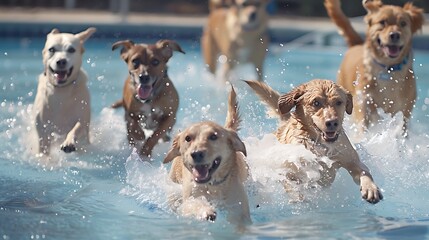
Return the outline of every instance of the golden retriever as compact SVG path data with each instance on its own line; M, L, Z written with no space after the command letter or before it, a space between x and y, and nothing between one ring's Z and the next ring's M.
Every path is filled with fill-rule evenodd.
M212 7L210 14L201 39L201 43L204 60L207 65L210 72L215 75L219 59L222 65L221 77L227 82L230 77L230 71L238 65L245 63L253 63L259 80L263 80L263 66L269 42L268 31L268 15L266 8L268 0L235 0L227 7L220 8Z
M228 106L228 113L226 118L225 127L209 121L193 124L180 133L175 137L171 148L164 159L164 164L173 161L170 173L172 181L182 185L182 191L181 204L177 209L180 214L184 216L190 216L199 219L204 219L212 221L216 220L216 211L214 205L218 204L222 207L225 207L228 212L228 220L239 225L246 224L251 222L247 197L243 183L248 177L248 168L243 155L247 155L245 146L236 133L239 127L240 119L234 89L232 89L229 97Z
M371 203L377 203L382 198L382 194L374 182L368 168L360 161L357 153L344 132L342 125L345 112L351 115L353 107L352 95L340 86L328 80L315 79L299 86L288 93L280 96L280 94L264 83L253 81L245 81L255 92L260 99L267 105L271 112L280 118L281 122L276 134L278 141L282 143L303 145L321 159L318 163L321 164L319 185L328 186L332 184L339 168L345 168L360 187L362 198ZM293 186L299 185L302 181L302 166L307 164L303 158L302 165L286 161L287 172L286 176L285 189L293 195L295 190ZM333 162L329 165L321 158L326 156ZM298 192L296 200L303 200L303 195ZM295 112L289 112L295 107Z
M338 83L352 93L354 97L354 107L353 116L361 131L376 123L380 118L376 108L380 108L385 112L393 115L402 111L404 119L404 133L406 133L407 126L416 100L416 83L413 70L412 37L422 26L424 21L423 10L416 7L411 3L407 3L402 7L383 4L381 0L363 0L363 5L367 11L365 18L367 25L366 37L365 41L358 35L341 9L340 0L325 0L325 6L332 20L339 28L350 48L345 55L338 74Z

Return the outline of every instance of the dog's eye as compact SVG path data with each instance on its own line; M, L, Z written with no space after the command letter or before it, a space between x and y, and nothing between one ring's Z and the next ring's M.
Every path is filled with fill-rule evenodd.
M386 21L385 20L381 20L379 23L380 25L385 26L386 25Z
M152 65L154 66L158 66L160 62L159 61L158 59L153 59L151 62Z
M189 136L186 136L185 139L186 142L189 142L193 139Z
M75 48L71 47L67 49L67 52L70 53L74 53L76 51Z
M214 133L209 136L209 140L210 140L214 141L218 139L217 133Z
M315 107L319 107L321 104L318 100L314 100L313 103L314 108Z
M55 51L56 51L54 47L52 47L47 50L51 53L55 53Z
M406 21L401 21L400 24L401 27L406 27L407 25Z
M337 101L336 104L338 106L340 106L344 103L341 101Z
M140 60L138 59L133 59L132 62L134 68L138 68L138 67L140 64Z

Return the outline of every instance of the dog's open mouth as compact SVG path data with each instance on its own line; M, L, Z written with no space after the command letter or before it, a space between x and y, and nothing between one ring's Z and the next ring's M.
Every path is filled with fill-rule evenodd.
M65 83L72 73L73 69L73 67L71 67L68 71L66 70L55 70L50 67L49 68L50 70L52 75L54 78L57 84L60 85Z
M221 157L217 157L213 162L211 166L207 164L191 166L192 168L192 174L194 178L194 181L201 184L206 183L210 180L213 173L219 166L221 162Z
M153 88L153 86L151 85L144 85L140 84L139 86L138 84L137 94L138 98L142 100L144 100L148 99L151 95Z
M339 134L336 132L322 132L322 138L327 142L335 142L338 138Z
M382 48L385 54L391 58L395 58L399 56L401 52L402 48L402 46L390 45L382 45Z

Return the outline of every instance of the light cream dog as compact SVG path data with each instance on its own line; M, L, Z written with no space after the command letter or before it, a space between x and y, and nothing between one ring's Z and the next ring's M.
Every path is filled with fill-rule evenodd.
M49 154L51 142L53 137L51 133L55 133L66 136L60 148L65 152L70 152L75 151L78 145L82 146L89 143L90 105L90 96L87 84L87 75L81 68L82 60L82 56L84 52L83 43L97 30L93 27L77 34L61 33L57 29L53 29L47 36L46 42L42 52L43 56L44 72L40 75L34 105L36 130L38 135L39 145L38 154Z
M315 79L299 86L283 96L264 83L253 81L245 81L275 115L282 120L276 133L277 139L282 143L303 145L321 159L325 156L334 162L328 165L325 161L319 161L321 168L318 182L319 186L330 186L334 180L338 169L344 167L360 187L362 198L371 203L377 203L382 199L382 195L375 183L367 167L360 161L357 153L344 132L342 125L345 112L351 115L353 107L352 95L340 86L335 84L331 81ZM303 158L300 164L290 162L286 162L287 172L287 180L284 188L293 195L297 195L297 200L303 200L303 194L294 194L295 186L302 183L303 170L308 163ZM295 106L295 112L290 112Z
M393 115L399 112L403 112L404 122L404 130L406 130L416 99L416 83L413 69L412 36L421 28L424 21L423 16L423 10L414 6L410 3L405 4L404 7L385 5L379 0L363 0L363 5L368 12L365 18L367 29L365 41L358 35L341 9L340 0L325 0L325 6L331 18L341 31L350 48L345 55L338 74L338 83L343 86L354 95L354 107L353 116L362 132L366 128L377 123L380 117L377 112L377 108L381 108L385 112Z
M236 132L238 130L240 121L235 93L232 88L229 99L228 106L228 112L226 120L225 128L213 122L203 122L192 125L176 136L171 147L164 160L164 164L173 161L170 173L171 180L182 185L182 204L177 208L178 212L185 216L190 216L199 219L214 221L216 217L216 210L214 205L217 204L226 208L228 212L228 220L239 225L250 223L250 216L247 196L242 183L248 178L248 168L243 155L246 155L246 151L245 146L238 136Z
M176 88L167 73L167 63L173 55L173 51L184 53L179 44L171 40L160 40L153 44L136 44L129 40L115 42L112 46L112 51L121 46L121 57L127 65L129 74L124 84L123 93L123 98L111 106L114 108L123 107L125 110L125 117L128 135L127 136L130 144L137 147L142 160L149 160L153 149L160 139L166 141L170 140L169 134L176 121L176 115L179 104L179 97ZM146 130L152 131L153 134L145 133Z
M221 77L227 81L230 77L230 71L239 64L252 63L256 70L259 81L263 79L263 66L269 42L268 32L268 15L266 10L267 0L235 0L232 5L226 8L220 8L212 7L213 9L210 13L207 24L204 30L201 40L202 50L204 59L211 73L215 74L218 63L218 57L223 65L221 71Z

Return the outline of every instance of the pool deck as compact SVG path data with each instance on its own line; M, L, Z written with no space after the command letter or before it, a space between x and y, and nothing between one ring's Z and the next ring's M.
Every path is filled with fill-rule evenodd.
M30 9L0 8L0 32L1 36L19 36L26 37L43 36L54 27L58 27L63 31L77 32L88 26L97 26L99 37L140 37L144 34L151 34L155 37L172 37L198 39L206 21L206 15L193 16L157 14L131 13L125 17L115 13L104 11L95 11L75 10L71 11L56 9L41 9L43 8ZM274 42L290 42L307 34L316 32L325 36L338 36L336 27L328 18L284 17L277 16L271 18L269 24L269 29L271 37ZM429 24L427 21L421 32L417 34L415 44L420 48L429 50ZM358 32L364 34L365 30L365 26L361 17L351 19L352 24ZM330 41L324 39L321 41ZM427 15L425 19L429 19Z

